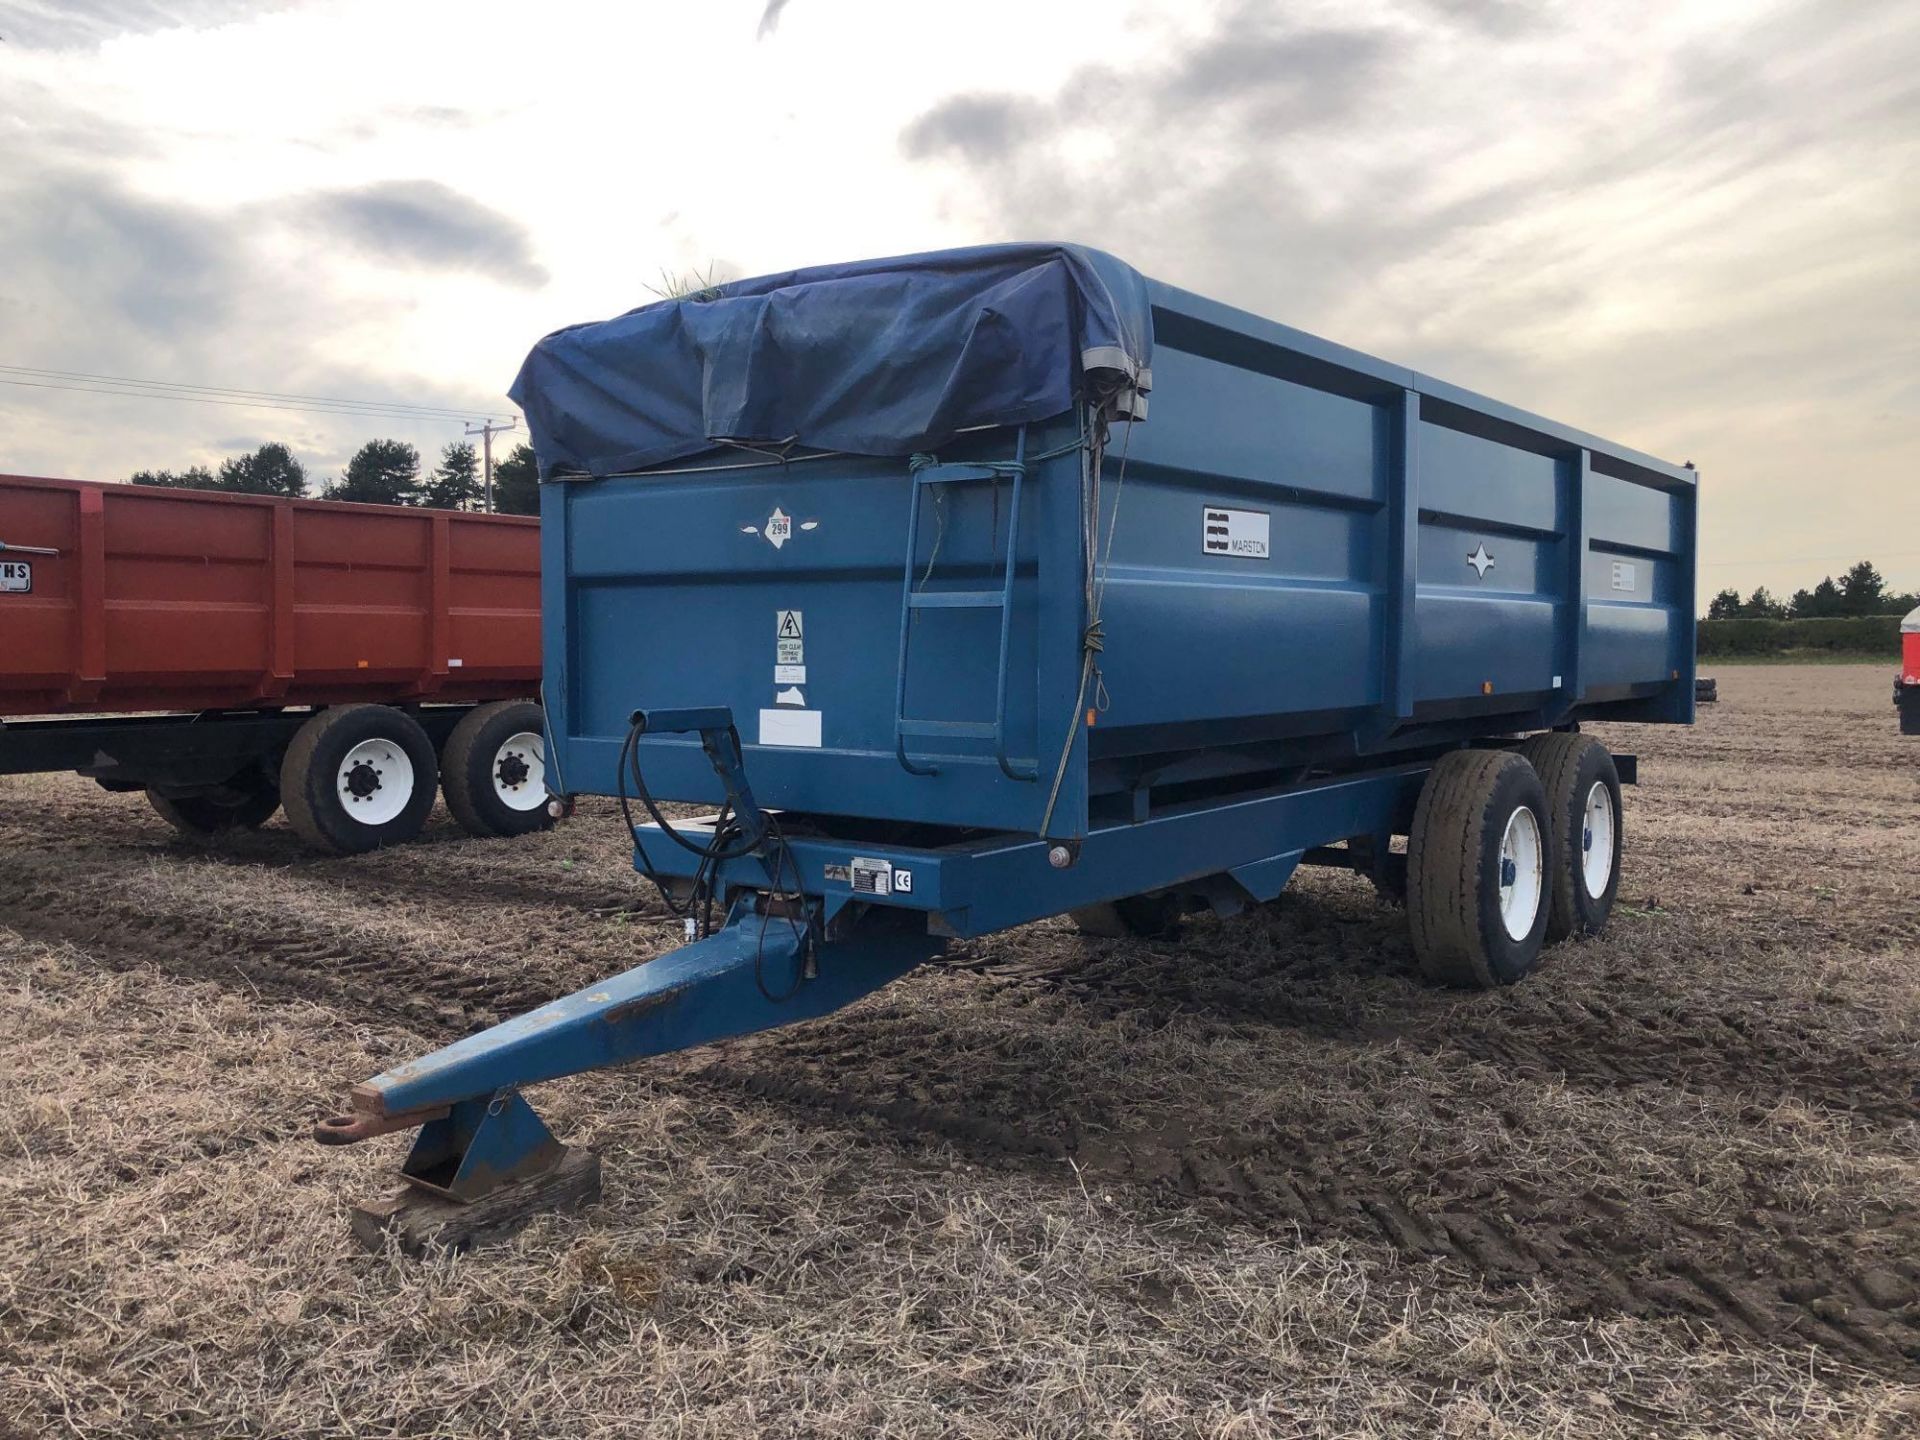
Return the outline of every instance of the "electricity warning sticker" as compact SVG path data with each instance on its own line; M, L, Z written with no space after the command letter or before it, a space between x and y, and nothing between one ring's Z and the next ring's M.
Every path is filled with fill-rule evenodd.
M1204 506L1203 511L1203 554L1265 559L1269 557L1270 515L1266 512L1255 512Z
M30 593L32 589L32 570L30 561L0 561L0 592L9 593Z
M796 610L778 610L777 615L776 644L776 663L781 666L798 666L804 663L804 632L802 611Z

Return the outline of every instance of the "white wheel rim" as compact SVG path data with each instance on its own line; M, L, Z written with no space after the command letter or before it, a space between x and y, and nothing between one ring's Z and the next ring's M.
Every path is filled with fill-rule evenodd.
M1532 810L1523 805L1510 816L1502 840L1500 852L1499 899L1502 922L1510 938L1516 941L1525 940L1531 933L1537 920L1544 891L1544 850L1539 824Z
M532 732L519 732L507 739L495 753L491 769L491 777L495 795L509 808L522 813L544 806L547 800L544 782L544 745L542 736Z
M346 814L358 823L370 826L384 825L401 815L413 797L415 785L414 767L401 746L394 740L378 738L360 742L345 755L336 774L336 793Z
M1616 822L1611 794L1604 783L1597 782L1592 785L1586 800L1582 826L1582 851L1580 869L1588 897L1597 899L1605 894L1612 877L1614 861Z

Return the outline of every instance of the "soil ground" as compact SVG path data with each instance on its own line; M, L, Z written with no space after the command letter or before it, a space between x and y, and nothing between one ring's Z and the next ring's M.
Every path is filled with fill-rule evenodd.
M582 1215L543 1219L502 1249L426 1263L363 1252L347 1238L347 1204L383 1191L403 1139L322 1151L304 1137L353 1080L673 946L676 928L637 878L607 806L531 841L472 842L440 815L422 843L361 859L316 859L276 820L260 833L205 846L175 840L143 802L67 776L0 781L0 1435L1759 1435L1920 1435L1920 742L1898 736L1885 667L1729 667L1696 729L1607 728L1608 743L1641 754L1620 904L1606 938L1560 947L1528 982L1493 995L1435 991L1417 980L1402 917L1349 875L1309 873L1274 907L1153 942L1085 940L1058 920L957 947L947 958L832 1019L542 1088L535 1100L563 1136L603 1153L607 1199Z

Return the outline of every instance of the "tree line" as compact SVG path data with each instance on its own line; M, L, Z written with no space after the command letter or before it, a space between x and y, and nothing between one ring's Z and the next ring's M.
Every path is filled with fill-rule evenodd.
M1825 619L1905 614L1920 607L1920 592L1905 593L1889 591L1885 578L1871 562L1863 559L1836 578L1824 577L1814 588L1797 590L1789 600L1778 600L1763 586L1744 599L1734 588L1724 589L1712 598L1706 619Z
M322 499L458 510L480 510L484 499L484 482L476 447L463 441L446 444L434 469L423 474L420 453L412 444L382 438L365 443L351 458L341 476L321 487ZM198 465L181 471L143 470L129 477L132 484L165 488L188 488L298 498L307 495L307 470L284 444L270 442L247 454L225 459L217 469ZM505 514L536 515L539 509L537 464L531 447L522 442L494 466L494 511Z

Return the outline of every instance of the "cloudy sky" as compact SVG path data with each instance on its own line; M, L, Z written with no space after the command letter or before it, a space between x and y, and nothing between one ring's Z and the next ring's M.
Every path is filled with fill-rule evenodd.
M1920 587L1920 8L1910 0L1358 0L1164 5L836 0L496 4L483 0L0 0L0 365L511 414L503 393L529 343L550 328L641 304L664 273L749 274L807 263L1003 239L1074 239L1114 251L1149 273L1703 470L1707 585L1795 587L1867 554L1903 587ZM0 470L116 479L135 469L207 462L270 438L288 441L323 479L365 438L390 433L436 451L459 422L294 413L0 384Z

